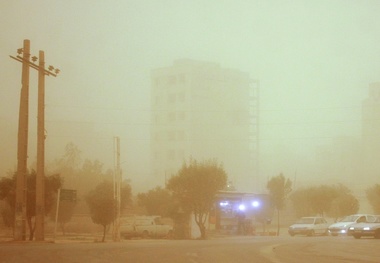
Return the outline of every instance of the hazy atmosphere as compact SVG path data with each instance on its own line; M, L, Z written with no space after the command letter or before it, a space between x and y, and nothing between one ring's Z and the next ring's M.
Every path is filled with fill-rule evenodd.
M21 80L21 64L9 57L22 47L24 38L31 41L31 54L38 56L39 49L45 51L46 66L51 65L62 70L58 77L46 77L46 164L64 154L65 145L72 142L81 150L83 159L100 160L106 169L113 168L113 137L119 135L121 146L121 164L124 177L131 180L134 193L164 182L152 182L149 166L150 156L150 125L151 121L150 98L151 73L153 69L170 66L175 60L183 58L218 63L221 67L239 70L260 81L260 108L261 190L267 179L281 173L297 182L296 186L311 183L340 182L352 187L348 182L365 177L365 188L376 181L377 170L364 175L356 160L356 146L361 144L361 116L362 102L368 95L369 84L380 81L380 1L330 1L221 1L217 0L201 1L96 1L92 0L72 1L0 1L0 131L0 176L5 176L9 170L15 171L17 159L17 133ZM37 71L30 69L29 168L36 162L36 149ZM327 153L339 152L340 163L336 165Z

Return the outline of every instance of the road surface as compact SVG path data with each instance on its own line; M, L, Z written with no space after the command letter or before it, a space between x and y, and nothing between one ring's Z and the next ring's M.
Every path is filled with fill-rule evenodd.
M228 237L206 240L125 240L118 242L97 243L93 242L76 242L72 241L56 243L18 242L0 242L0 262L21 263L45 262L64 263L76 262L81 263L89 262L94 263L112 262L135 263L238 263L256 262L261 263L295 263L300 262L317 263L349 263L380 262L380 239L363 239L357 240L351 237L332 237L328 236L322 237L289 237L285 236L275 237L244 236L240 237Z

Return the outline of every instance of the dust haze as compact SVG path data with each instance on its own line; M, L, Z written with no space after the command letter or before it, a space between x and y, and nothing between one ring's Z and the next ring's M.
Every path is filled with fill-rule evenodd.
M245 185L243 177L236 179L236 185L245 191L264 191L267 179L281 173L294 181L296 187L310 184L343 183L363 197L365 189L378 181L380 168L377 160L380 156L380 110L376 103L380 79L380 22L378 18L380 2L376 1L165 1L39 1L1 1L0 6L0 52L1 56L0 71L0 129L0 177L15 169L17 158L17 135L21 71L21 64L9 58L21 47L24 39L31 40L31 55L38 55L38 50L44 50L46 63L62 70L57 78L46 77L46 163L64 155L64 147L72 141L82 152L82 158L101 161L106 168L113 169L114 159L113 137L119 135L121 144L121 167L125 178L131 180L134 193L147 190L157 185L164 185L164 181L152 174L150 167L150 130L152 122L151 95L151 72L157 68L170 67L178 58L215 63L221 67L241 71L260 81L260 180L254 185ZM37 72L30 70L29 156L27 165L32 166L36 161L36 148ZM369 104L378 109L364 120L363 113ZM363 132L363 124L372 127L368 134Z

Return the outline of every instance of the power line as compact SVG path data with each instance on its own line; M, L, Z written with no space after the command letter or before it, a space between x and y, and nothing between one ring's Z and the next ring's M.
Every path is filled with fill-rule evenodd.
M344 106L334 106L328 107L324 106L320 107L300 107L288 108L284 107L268 108L261 108L260 111L263 112L269 112L282 111L280 112L289 111L318 111L333 110L356 109L361 110L362 105ZM59 107L68 108L86 109L95 110L106 110L113 111L111 110L120 111L132 111L153 112L157 112L168 111L166 110L154 110L146 108L132 108L116 107L94 106L82 106L74 105L52 104L46 104L46 107L59 108ZM213 109L209 110L199 109L200 110L194 109L184 109L184 111L191 112L246 112L246 110L226 110L222 109L214 110Z
M90 121L68 120L48 120L45 122L52 123L74 123L79 124L77 123L90 124L101 124L129 126L167 126L178 125L178 123L168 124L155 124L150 122L144 123L135 123L129 122L131 123L121 122L112 122L94 121ZM269 122L265 123L265 122L260 123L261 126L287 125L305 125L328 124L333 124L356 123L360 123L364 121L357 119L355 120L343 120L321 121L316 121L294 122ZM209 122L206 124L202 125L203 127L208 126L216 126L220 127L221 124L216 122L216 123ZM371 122L371 121L375 122L380 121L380 117L379 119L366 120L366 122ZM247 123L243 124L239 124L240 126L249 125L248 121Z

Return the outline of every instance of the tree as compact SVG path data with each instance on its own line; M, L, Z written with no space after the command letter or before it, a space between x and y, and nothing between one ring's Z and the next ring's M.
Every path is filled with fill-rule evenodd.
M375 184L375 185L367 189L366 192L367 199L372 207L373 210L375 214L380 214L380 184Z
M297 217L300 217L309 216L311 213L310 203L308 199L308 189L304 188L302 189L298 189L292 193L289 197L292 203Z
M273 177L268 181L267 186L271 199L272 205L274 206L277 211L277 236L279 235L280 229L280 210L284 209L286 199L292 190L292 182L288 179L286 179L282 173L277 176Z
M341 218L348 215L355 214L358 212L359 208L359 202L350 189L343 185L340 184L334 187L337 194L337 197L332 201L331 206L327 214L332 217L335 218L335 222L338 218Z
M65 200L61 200L60 202L59 200L59 208L57 221L62 231L63 235L65 235L66 234L65 229L66 224L71 220L73 213L74 215L74 210L77 202ZM50 217L53 220L55 220L56 216L56 214L51 212ZM56 211L57 207L55 206L53 210Z
M56 161L61 167L65 167L75 169L79 168L80 165L82 161L81 160L81 152L78 147L74 143L70 142L65 147L65 152L62 158Z
M145 207L146 210L148 215L159 215L164 217L169 215L174 202L171 194L169 190L159 187L157 187L151 190L150 190L146 193L139 193L137 196L137 201L139 206Z
M173 195L179 202L182 211L188 211L194 214L196 224L198 225L202 239L206 239L206 229L205 225L207 217L211 209L215 202L215 198L218 191L224 189L227 183L227 176L222 166L218 164L215 160L210 160L201 162L191 159L188 164L185 162L176 175L170 178L166 188L172 191Z
M54 171L60 174L64 179L65 187L72 188L78 184L76 180L78 176L78 172L80 168L82 161L81 152L77 146L71 142L65 146L65 151L62 157L53 161L53 162L48 165L50 170Z
M333 200L328 215L334 218L336 222L338 218L341 218L345 216L355 214L358 212L359 208L359 201L351 194L342 194Z
M112 223L115 219L116 215L116 201L114 197L114 186L112 182L106 180L96 186L95 189L89 192L86 197L86 200L90 210L92 221L96 224L103 226L103 233L102 242L106 241L105 240L106 230L108 225ZM120 205L121 209L125 207L128 202L130 202L131 194L131 187L127 184L122 184L121 191L121 203Z
M6 227L8 227L12 228L13 234L14 232L15 217L14 208L9 207L9 204L4 202L4 204L0 212L3 220L3 222Z
M104 167L103 163L97 160L82 159L81 152L77 146L72 143L68 143L65 148L65 151L62 157L57 159L49 165L49 169L60 173L64 179L64 187L70 189L75 189L77 192L77 202L73 212L75 213L79 211L83 213L83 211L87 212L88 207L85 201L85 196L99 184L105 180L112 180L113 176L113 170L108 170L104 171Z
M1 209L1 215L5 226L11 228L14 233L15 215L15 179L12 175L8 177L2 177L0 180L0 200L4 200L4 205Z
M308 200L311 208L313 212L320 215L321 216L323 216L330 211L332 203L339 195L334 186L322 185L318 186L309 188L308 193Z
M81 152L76 145L72 143L68 143L65 148L65 152L63 156L50 164L50 169L59 172L65 179L65 187L70 188L75 188L80 198L85 195L97 185L103 181L103 180L112 179L113 173L108 171L105 174L103 171L103 163L97 160L92 161L88 159L83 160L81 156Z
M29 240L33 240L34 236L35 225L33 220L36 214L36 173L33 169L30 173L27 174L27 190L26 219L28 224L29 230ZM11 177L5 177L1 178L0 183L0 199L6 201L11 209L11 214L5 212L1 213L4 214L8 217L14 218L16 179L16 173ZM45 213L48 214L51 210L55 202L55 197L58 190L61 186L62 182L60 177L57 173L49 176L45 176Z
M356 197L352 193L350 189L343 185L339 184L330 186L324 185L299 189L291 194L290 198L298 217L307 216L314 214L318 214L322 216L326 214L336 219L348 215L357 213L359 209L359 203Z

